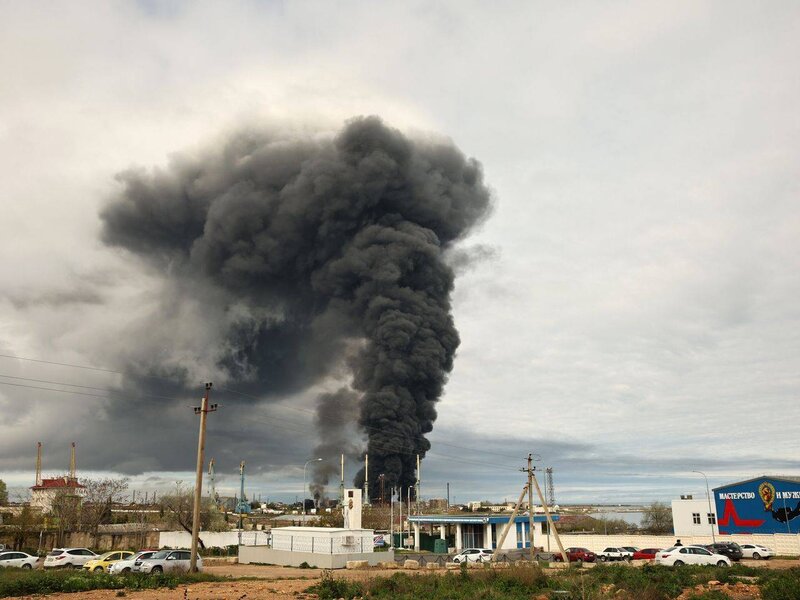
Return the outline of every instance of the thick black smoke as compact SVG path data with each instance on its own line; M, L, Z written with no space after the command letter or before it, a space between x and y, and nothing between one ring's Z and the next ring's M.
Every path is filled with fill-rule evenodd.
M368 438L371 485L378 486L378 474L384 474L388 485L412 485L417 454L424 455L430 445L424 435L432 431L436 410L459 340L449 308L454 275L442 254L488 214L490 199L479 164L446 141L412 140L372 117L352 119L335 138L256 132L239 133L203 155L175 157L166 169L127 172L119 176L124 189L103 211L104 241L138 254L159 270L196 302L206 298L221 308L226 323L216 363L231 381L246 382L259 393L305 389L345 363L352 370L352 388L359 396L359 424ZM326 441L326 419L320 418L323 445Z

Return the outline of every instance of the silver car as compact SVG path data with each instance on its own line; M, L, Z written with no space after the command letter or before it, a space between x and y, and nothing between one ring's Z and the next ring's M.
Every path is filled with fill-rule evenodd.
M149 550L145 551L140 551L127 559L118 561L112 564L109 568L109 574L123 574L139 570L142 562L152 557L158 551L154 550Z
M492 549L482 548L470 548L464 550L453 557L452 562L457 564L464 562L490 562L494 552Z
M85 548L54 548L46 557L43 566L45 568L81 568L85 563L98 557L94 552Z
M0 552L0 567L13 567L27 569L31 569L35 567L38 560L38 556L33 556L23 552L11 551L7 551L3 552Z
M143 561L139 567L140 572L153 574L179 571L188 572L190 569L190 560L191 554L189 550L163 550L156 553L148 559ZM197 561L197 570L202 572L202 559L198 554Z

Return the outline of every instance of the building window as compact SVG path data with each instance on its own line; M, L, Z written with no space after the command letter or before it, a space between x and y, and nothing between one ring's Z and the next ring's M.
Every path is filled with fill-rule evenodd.
M701 522L700 513L692 513L693 524L701 524Z
M716 523L716 515L712 513L707 513L707 517L709 525L715 525Z

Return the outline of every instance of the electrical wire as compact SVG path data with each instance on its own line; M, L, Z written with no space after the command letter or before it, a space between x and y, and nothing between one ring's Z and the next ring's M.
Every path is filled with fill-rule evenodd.
M2 354L0 354L0 358L7 358L37 363L68 367L101 372L125 375L125 372L104 368L74 364ZM65 390L0 381L0 385L3 385L86 396L114 400L109 396L88 393L71 390ZM104 388L14 376L0 374L1 377L27 381L102 391L113 394L115 391ZM448 459L473 464L482 464L489 467L509 469L509 467L486 463L479 463L445 455L440 455L434 451L428 450L426 454L438 455ZM259 401L263 400L256 396L235 390L226 386L219 386L217 389ZM394 433L378 428L367 426L360 426L365 430L393 437L400 437L400 434ZM436 444L472 452L476 452L476 449L445 442L437 441ZM514 460L520 460L520 457L486 450L481 450L480 452ZM313 415L316 414L313 410L292 406L281 405L282 408ZM141 395L145 397L178 401L182 400L178 398L155 395ZM150 378L173 382L171 379L158 376L144 376ZM398 453L418 454L415 452L403 452L389 450L387 451ZM286 420L271 415L271 419ZM303 433L310 433L309 429L304 429ZM378 442L372 442L374 448Z

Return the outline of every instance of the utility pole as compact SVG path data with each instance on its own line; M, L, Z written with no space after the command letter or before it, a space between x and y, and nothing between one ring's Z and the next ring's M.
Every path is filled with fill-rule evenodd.
M529 453L527 461L528 490L529 518L529 530L528 534L530 550L529 554L531 563L534 559L534 523L533 502L532 479L533 474L532 461L532 454Z
M416 456L416 467L417 465L416 474L415 507L417 516L420 514L420 505L421 483L421 473L420 456L418 453Z
M394 550L394 501L395 489L392 485L390 492L390 526L389 530L390 536L390 550Z
M497 543L497 545L493 554L491 560L495 560L498 553L502 548L505 540L509 532L514 525L516 517L518 513L527 491L527 484L523 488L518 500L506 526L503 530L500 538Z
M545 501L537 480L532 470L531 475L531 479L540 500L543 506L547 520L549 529L553 534L565 564L569 564L569 559L565 552L558 533L552 518L548 507Z
M450 504L450 484L451 483L447 482L446 487L447 492L446 495L447 499L446 500L446 507L449 512Z
M196 481L194 493L192 533L190 572L197 572L197 563L198 545L200 522L200 510L204 460L204 453L207 413L217 411L217 404L208 405L212 383L209 382L205 384L205 394L201 401L201 406L193 408L195 413L200 415L200 423L198 445L196 473Z

